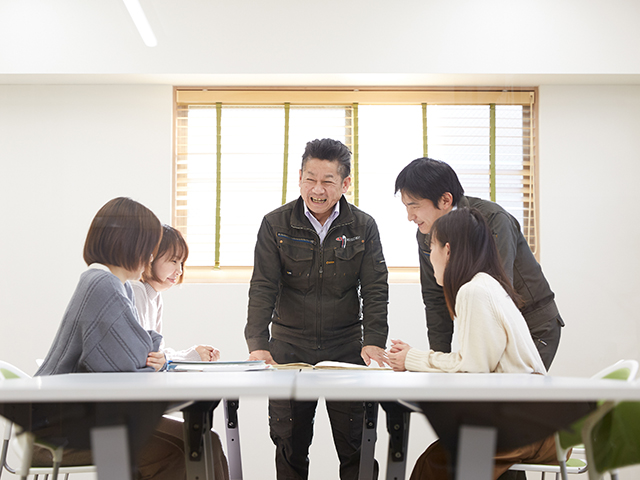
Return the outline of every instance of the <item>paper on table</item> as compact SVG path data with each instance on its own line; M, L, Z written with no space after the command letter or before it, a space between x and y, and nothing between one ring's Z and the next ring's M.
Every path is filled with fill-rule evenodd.
M273 368L263 360L255 361L217 361L213 362L197 361L168 361L167 370L181 372L187 371L206 372L213 372L228 371L237 372L244 371L265 370Z
M329 361L324 361L313 365L305 363L291 363L274 365L273 367L277 369L294 369L333 370L391 370L391 367L376 367L377 363L372 361L371 366L362 365L343 362Z

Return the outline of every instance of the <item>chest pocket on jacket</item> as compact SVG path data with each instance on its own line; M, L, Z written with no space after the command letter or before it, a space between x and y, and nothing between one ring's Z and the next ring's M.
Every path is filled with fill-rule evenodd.
M359 240L359 241L347 244L346 248L339 247L335 249L335 270L337 279L339 282L346 281L347 284L356 283L359 277L362 262L362 258L365 250L365 243Z
M307 288L309 283L309 277L313 262L313 248L315 241L308 239L292 237L278 232L277 236L278 247L281 253L281 258L282 278L283 282L292 287L300 289Z

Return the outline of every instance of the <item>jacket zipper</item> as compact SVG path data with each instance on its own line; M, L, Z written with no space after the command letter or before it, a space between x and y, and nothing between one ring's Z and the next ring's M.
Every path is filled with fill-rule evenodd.
M324 254L324 241L320 242L319 234L313 229L306 227L302 227L291 225L294 228L313 232L318 238L319 252L319 268L318 272L319 276L318 282L319 286L316 297L316 319L320 318L320 321L316 321L316 349L322 349L322 339L321 335L323 318L322 313L322 304L323 276ZM332 225L330 229L328 230L324 240L328 238L332 231L336 230L337 228L349 225L351 222L336 225Z
M322 328L322 305L321 298L323 274L323 242L320 242L320 238L317 232L313 229L306 227L300 227L291 225L293 227L302 230L310 231L318 237L319 253L318 252L319 264L319 268L318 272L319 276L318 281L318 287L316 297L316 310L315 308L316 316L316 348L318 349L322 348L321 334Z
M291 237L291 236L281 233L277 233L278 238L279 237L286 238L293 241L298 242L305 243L309 243L313 245L315 245L316 241L308 239Z

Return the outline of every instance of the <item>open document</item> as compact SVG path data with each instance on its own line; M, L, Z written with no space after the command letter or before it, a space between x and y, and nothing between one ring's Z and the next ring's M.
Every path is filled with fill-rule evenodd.
M332 361L323 361L314 365L303 363L291 363L274 365L273 368L280 370L290 369L291 370L303 370L305 369L322 370L391 370L391 367L379 367L376 361L372 361L370 366L349 363Z

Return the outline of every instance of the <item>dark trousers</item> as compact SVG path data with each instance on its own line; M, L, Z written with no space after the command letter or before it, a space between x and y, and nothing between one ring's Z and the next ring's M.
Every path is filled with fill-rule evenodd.
M276 447L276 468L278 480L304 480L308 478L309 464L308 452L312 441L314 419L317 405L316 401L269 400L269 421L271 438ZM334 443L340 462L340 479L345 480L354 480L358 479L364 414L364 402L335 402L327 401L326 405L332 430ZM331 348L312 350L305 349L272 338L270 342L270 352L276 363L293 363L302 362L312 364L327 360L347 362L364 365L361 355L361 343L357 341Z

